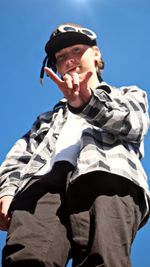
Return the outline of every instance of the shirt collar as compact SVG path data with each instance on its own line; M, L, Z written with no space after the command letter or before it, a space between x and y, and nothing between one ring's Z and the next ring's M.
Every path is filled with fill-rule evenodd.
M102 81L98 87L95 89L101 89L107 92L107 93L111 93L112 89L111 86L106 83L107 82Z

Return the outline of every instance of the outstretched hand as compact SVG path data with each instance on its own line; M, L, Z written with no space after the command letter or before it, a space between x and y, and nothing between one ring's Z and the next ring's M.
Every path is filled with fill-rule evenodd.
M88 86L88 82L90 78L92 75L92 71L90 71L86 72L82 80L80 80L78 73L73 73L72 75L66 74L63 76L63 80L58 77L58 75L53 72L50 68L46 67L44 69L46 73L57 85L64 95L70 105L74 107L80 107L84 104L89 102L90 99L92 94L91 90Z

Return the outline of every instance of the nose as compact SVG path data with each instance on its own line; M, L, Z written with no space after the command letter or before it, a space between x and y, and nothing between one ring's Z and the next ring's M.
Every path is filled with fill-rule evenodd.
M69 57L69 55L66 59L66 66L69 67L73 65L74 63L74 58L73 57Z

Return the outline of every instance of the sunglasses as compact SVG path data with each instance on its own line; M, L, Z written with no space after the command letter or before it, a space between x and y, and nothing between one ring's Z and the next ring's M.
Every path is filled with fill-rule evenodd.
M71 32L78 32L86 35L92 40L93 40L97 38L96 34L92 31L86 28L81 28L73 26L67 25L68 24L59 26L55 32L52 33L53 37L60 33Z

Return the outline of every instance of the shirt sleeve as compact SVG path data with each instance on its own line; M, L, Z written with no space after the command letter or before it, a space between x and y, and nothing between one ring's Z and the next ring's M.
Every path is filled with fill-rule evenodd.
M147 96L146 92L140 89L136 86L132 86L130 87L123 87L119 89L115 88L112 88L110 93L108 93L100 88L99 88L94 91L89 103L81 108L80 109L80 116L84 117L88 122L105 130L129 142L140 143L144 138L148 130L149 126L148 105ZM71 109L72 113L76 110Z
M17 141L8 153L0 168L0 197L4 196L5 195L15 195L15 193L18 187L21 175L22 172L25 166L27 165L31 158L34 152L44 137L47 131L47 121L46 121L44 116L43 115L39 116L32 126L31 130L27 133L21 138Z

